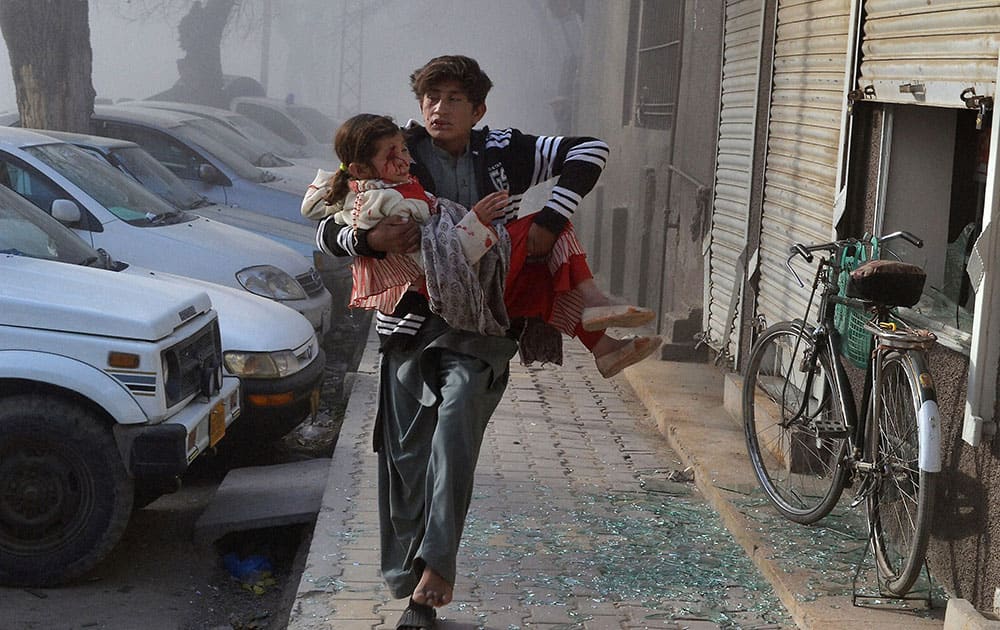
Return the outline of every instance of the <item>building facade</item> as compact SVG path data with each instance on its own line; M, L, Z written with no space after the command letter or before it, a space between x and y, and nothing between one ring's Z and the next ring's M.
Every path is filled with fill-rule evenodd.
M944 459L929 557L930 572L952 594L988 609L1000 580L1000 555L993 546L1000 530L1000 440L995 440L1000 356L1000 260L994 219L998 213L996 125L991 124L1000 48L1000 3L995 0L634 0L620 3L581 2L585 36L573 130L604 137L612 147L612 160L579 225L597 272L613 292L660 310L659 332L679 346L696 338L705 342L735 380L756 333L770 323L802 316L808 297L785 267L789 245L908 229L925 240L923 249L893 246L893 254L924 267L929 275L922 301L899 315L940 337L931 357L943 420Z

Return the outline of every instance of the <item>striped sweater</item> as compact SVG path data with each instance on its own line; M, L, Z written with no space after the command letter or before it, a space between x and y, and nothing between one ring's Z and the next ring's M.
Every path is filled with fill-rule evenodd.
M514 129L491 130L486 127L472 131L470 144L480 197L494 191L505 190L509 192L509 204L501 224L518 217L525 191L535 185L557 177L549 198L542 209L535 214L534 222L554 233L560 233L570 220L583 198L596 184L609 156L607 143L590 137L533 136ZM320 223L317 233L317 246L323 252L338 256L385 256L367 246L366 231L340 225L328 218ZM414 335L430 313L422 296L414 293L412 298L402 300L391 315L376 312L376 331L384 338L394 335ZM428 170L421 163L414 163L410 169L429 193L438 194ZM414 144L430 140L424 127L412 125L406 129L408 143Z

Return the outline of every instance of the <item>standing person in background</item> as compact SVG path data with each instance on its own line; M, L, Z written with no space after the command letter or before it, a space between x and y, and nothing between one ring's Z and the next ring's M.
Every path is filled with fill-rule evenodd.
M454 330L432 312L420 291L407 291L391 314L376 313L376 328L382 344L379 407L374 439L380 465L379 490L382 574L394 597L411 599L396 628L433 628L436 608L448 604L453 597L458 549L473 489L474 471L485 428L507 385L509 361L518 347L514 339ZM523 260L511 260L511 273L533 274L540 285L522 300L537 305L539 296L550 296L550 304L536 313L562 331L577 335L595 355L599 370L607 377L650 355L660 345L659 337L616 340L603 334L604 326L637 325L652 318L650 310L616 306L587 292L598 291L578 243L562 252L552 249L580 201L595 186L609 154L607 144L592 138L531 136L514 129L473 129L486 113L486 96L493 84L474 60L460 55L434 58L411 75L411 86L419 102L425 125L407 128L407 146L416 161L411 170L428 192L471 208L488 193L506 189L511 199L501 220L513 239L523 239ZM320 222L316 244L327 254L382 258L387 253L412 253L420 247L420 230L415 222L390 216L368 231L337 224L332 216ZM539 212L518 219L522 196L529 187L557 176L550 198ZM583 309L584 303L601 305Z

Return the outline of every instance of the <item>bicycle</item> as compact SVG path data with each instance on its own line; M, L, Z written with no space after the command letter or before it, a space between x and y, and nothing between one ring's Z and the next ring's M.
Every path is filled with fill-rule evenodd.
M858 488L851 507L866 503L871 548L888 595L903 596L911 589L925 563L936 482L941 465L940 424L933 381L928 368L927 352L937 338L930 332L911 328L892 316L891 308L916 304L922 292L925 274L918 266L891 260L870 261L849 270L848 248L877 247L900 237L922 248L922 240L904 231L869 240L847 239L815 245L794 244L785 263L802 288L806 287L791 264L797 256L812 264L815 252L821 252L804 318L775 324L762 331L753 344L743 378L742 409L747 446L755 474L770 502L783 516L798 523L811 524L826 516L837 504L846 486ZM865 379L862 411L859 415L841 353L845 339L834 323L837 304L861 314L864 331L873 336L873 348L864 359ZM810 323L810 310L819 292L817 316ZM841 282L850 271L850 282Z

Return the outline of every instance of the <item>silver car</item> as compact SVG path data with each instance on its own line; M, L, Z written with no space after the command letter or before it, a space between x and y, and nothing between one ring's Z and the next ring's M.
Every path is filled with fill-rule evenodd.
M190 186L138 145L129 141L99 136L44 130L45 134L74 145L103 159L116 168L131 177L178 210L187 211L265 236L298 252L308 258L314 258L317 251L315 246L316 232L313 225L305 225L247 210L237 206L225 206L213 203L193 190Z
M332 144L337 125L334 121L317 109L307 106L269 98L257 97L238 97L231 100L230 109L256 121L291 142L301 147L303 151L315 157L332 158Z
M312 224L300 214L301 201L307 184L279 176L274 170L259 167L219 140L216 132L208 132L197 124L200 118L171 111L119 106L96 106L92 122L92 134L134 141L200 194L217 204L237 206L256 212L307 225Z
M216 121L225 125L259 146L268 147L272 153L296 164L307 166L312 168L329 170L333 161L332 136L328 142L322 157L315 157L308 152L304 146L295 144L256 121L235 111L202 105L172 101L137 100L118 103L126 107L141 107L168 110L194 115Z

